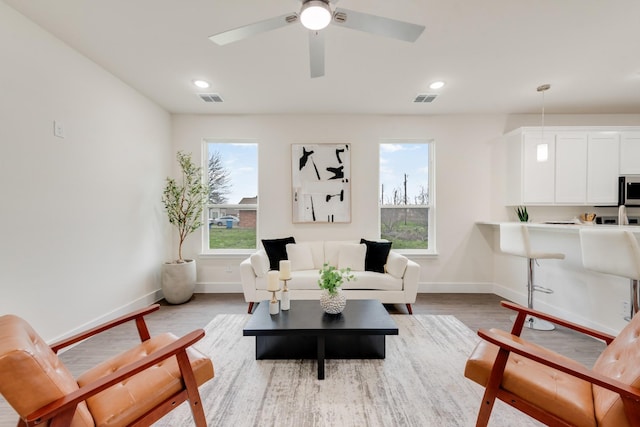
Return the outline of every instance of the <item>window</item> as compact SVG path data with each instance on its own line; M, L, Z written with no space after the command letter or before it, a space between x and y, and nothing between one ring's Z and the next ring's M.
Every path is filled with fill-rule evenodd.
M248 141L220 141L208 140L204 143L207 162L206 169L210 191L208 208L206 214L208 227L204 227L204 252L232 252L236 250L256 249L256 229L258 208L257 191L257 183L258 147L256 143Z
M384 140L380 145L379 173L380 185L379 203L380 211L380 237L392 241L394 249L401 249L405 252L428 253L435 253L434 212L435 192L434 194L433 142L428 141L398 140Z

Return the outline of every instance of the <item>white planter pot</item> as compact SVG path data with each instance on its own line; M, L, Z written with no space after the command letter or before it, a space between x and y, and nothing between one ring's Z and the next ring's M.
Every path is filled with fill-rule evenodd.
M320 297L320 304L324 311L329 314L336 314L341 313L344 309L346 305L346 297L344 293L341 288L337 288L337 295L331 295L327 290L323 290Z
M190 300L195 290L196 276L196 264L195 260L185 260L185 263L167 263L163 264L162 269L161 285L164 296L167 302L171 304L181 304Z

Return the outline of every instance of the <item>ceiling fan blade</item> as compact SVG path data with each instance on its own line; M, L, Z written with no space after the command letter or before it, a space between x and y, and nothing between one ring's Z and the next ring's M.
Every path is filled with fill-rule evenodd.
M410 42L415 42L425 29L424 26L369 14L354 11L340 8L336 8L334 15L333 23L348 28Z
M210 40L219 45L224 45L251 37L258 34L276 29L287 26L287 25L298 21L298 15L294 12L254 23L216 34L209 37Z
M322 77L325 73L325 45L323 32L319 31L309 31L309 42L310 64L310 72L311 78Z

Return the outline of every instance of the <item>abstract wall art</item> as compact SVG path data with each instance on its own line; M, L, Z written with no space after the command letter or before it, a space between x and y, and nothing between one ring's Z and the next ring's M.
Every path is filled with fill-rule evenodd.
M351 223L351 148L350 144L323 144L292 144L292 191L293 223Z

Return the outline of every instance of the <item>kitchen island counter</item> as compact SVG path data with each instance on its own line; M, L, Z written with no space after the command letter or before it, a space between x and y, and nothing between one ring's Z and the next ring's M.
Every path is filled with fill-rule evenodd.
M593 227L606 229L609 228L621 228L640 234L640 225L627 225L605 224L595 224L573 223L557 221L557 222L548 221L546 222L529 222L525 223L528 227L553 231L573 231L577 232L580 228L593 228ZM511 223L507 221L496 222L498 221L477 221L476 224L482 226L488 226L499 227L500 224Z
M629 289L629 280L625 278L592 272L585 269L582 264L579 230L585 228L609 229L613 228L629 230L640 240L640 226L633 225L571 224L534 223L526 223L528 228L533 249L548 252L559 252L565 254L565 260L539 260L536 270L536 281L539 285L553 289L553 294L535 293L535 308L571 320L577 323L615 335L627 324L623 317L628 313ZM494 293L526 306L527 297L526 280L527 274L526 259L504 254L500 251L499 232L500 221L477 221L476 225L485 237L493 252Z

